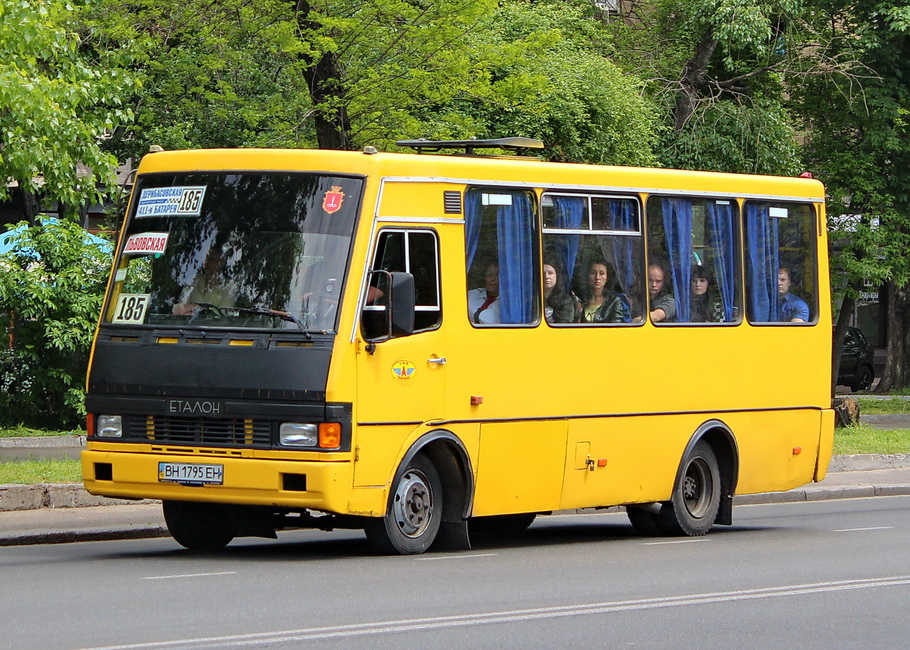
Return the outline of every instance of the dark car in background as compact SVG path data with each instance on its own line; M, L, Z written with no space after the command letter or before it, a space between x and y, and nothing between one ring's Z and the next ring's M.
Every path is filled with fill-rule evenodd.
M840 361L837 384L849 386L853 392L868 390L871 386L875 378L874 361L874 350L861 330L854 327L848 327L845 336Z

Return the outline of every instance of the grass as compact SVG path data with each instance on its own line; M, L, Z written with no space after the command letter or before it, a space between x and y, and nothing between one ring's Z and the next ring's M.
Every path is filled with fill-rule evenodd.
M82 482L81 466L78 460L60 459L36 459L32 460L19 460L8 462L0 462L0 484L29 484L52 483L78 483Z
M910 429L899 429L889 430L877 429L867 425L860 424L856 426L835 429L834 454L839 455L862 454L881 454L910 453Z
M857 398L861 416L864 414L899 414L910 413L910 400L897 398L883 399L879 399L863 398Z
M20 425L9 427L0 427L0 438L40 437L75 435L84 435L85 431L80 429L63 431L36 429L31 428Z

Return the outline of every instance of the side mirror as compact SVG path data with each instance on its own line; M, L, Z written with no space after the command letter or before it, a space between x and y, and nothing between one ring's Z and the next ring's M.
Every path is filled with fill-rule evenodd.
M389 299L391 331L392 336L397 337L410 336L414 331L414 327L416 307L416 294L413 274L401 272L391 272L391 295Z
M394 337L403 337L413 334L416 308L416 296L414 279L411 274L402 272L374 271L370 273L367 301L360 319L364 338L371 343L381 342Z

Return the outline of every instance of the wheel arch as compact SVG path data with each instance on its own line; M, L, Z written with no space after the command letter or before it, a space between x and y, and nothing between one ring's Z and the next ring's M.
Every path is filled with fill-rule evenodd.
M730 428L722 420L712 419L701 424L691 437L681 457L674 483L676 486L681 479L685 461L693 449L701 440L709 444L717 459L721 478L721 494L720 505L716 520L716 524L727 525L732 524L732 504L738 480L739 464L739 458L738 447L735 436Z
M444 505L443 522L453 522L467 518L473 501L474 477L469 455L463 443L453 432L443 429L437 429L424 434L415 441L400 460L391 485L396 485L411 460L418 454L426 454L435 465L443 485L443 499Z

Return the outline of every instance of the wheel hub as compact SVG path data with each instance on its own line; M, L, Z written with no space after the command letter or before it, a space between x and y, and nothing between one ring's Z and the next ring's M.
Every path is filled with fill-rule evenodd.
M392 506L397 525L402 533L410 538L419 537L426 529L431 519L433 504L432 494L428 486L429 483L423 473L415 470L409 470L402 478L396 491Z
M682 490L686 508L692 517L699 518L704 516L709 505L713 488L710 470L703 458L694 458L688 467L682 486Z

